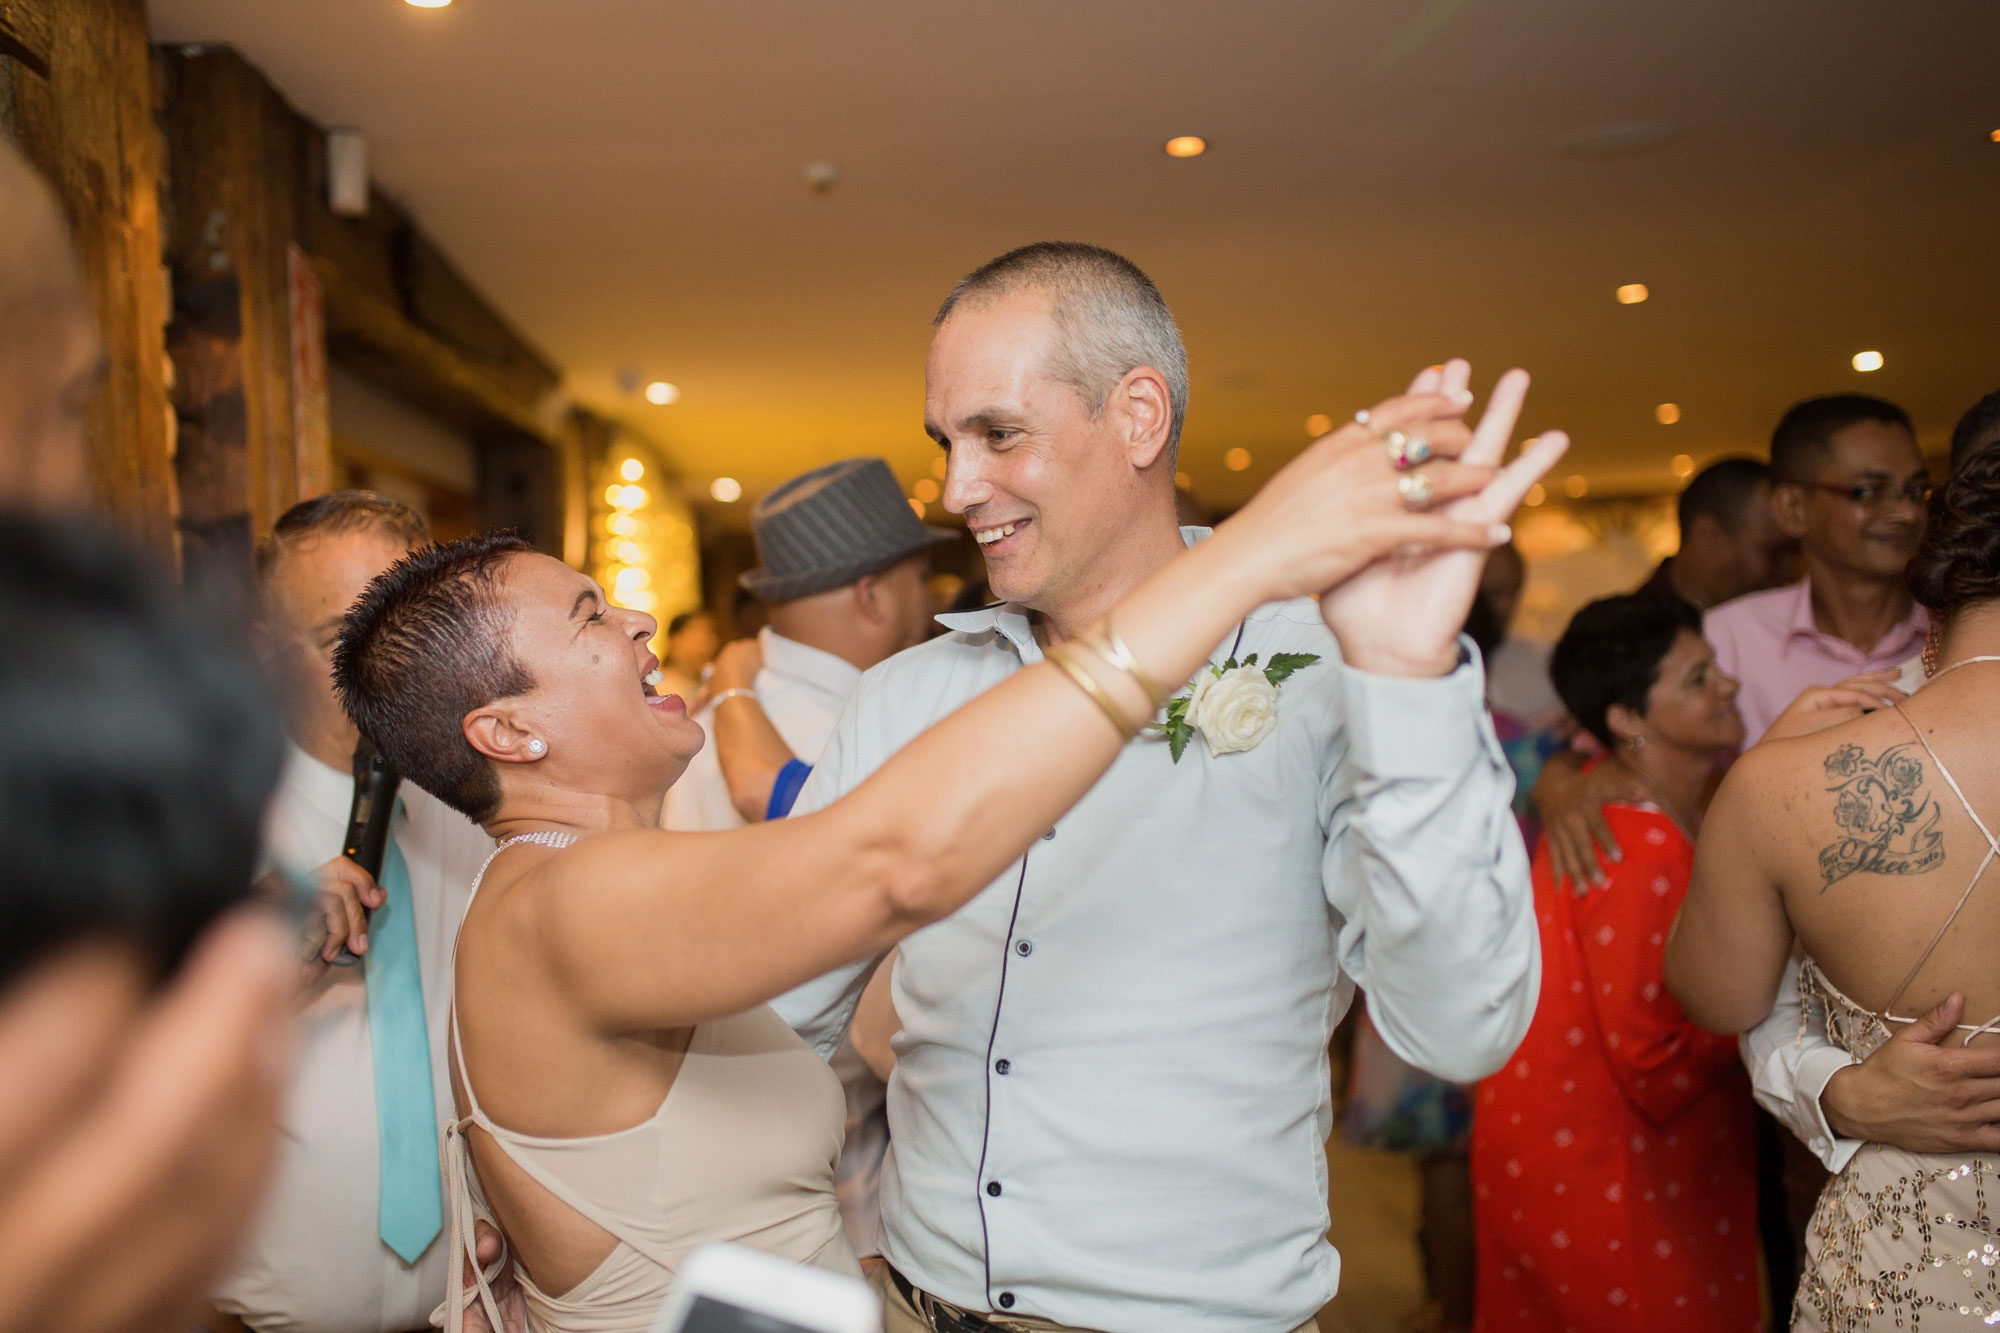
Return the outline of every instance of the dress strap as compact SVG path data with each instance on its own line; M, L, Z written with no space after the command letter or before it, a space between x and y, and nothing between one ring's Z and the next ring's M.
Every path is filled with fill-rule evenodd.
M1971 805L1955 778L1922 731L1908 716L1901 703L1892 700L1891 705L1909 728L1987 843L1989 849L1951 911L1885 1006L1885 1012L1891 1012L1921 971L1958 917L1973 892L2000 851L2000 843ZM1950 670L1977 660L2000 660L1987 658L1975 658L1956 663Z
M490 1283L502 1272L507 1257L504 1233L500 1257L490 1269L482 1270L477 1262L475 1214L471 1200L469 1150L465 1132L475 1123L493 1133L494 1128L481 1109L464 1061L456 1008L456 961L459 937L454 933L447 993L451 994L449 1042L471 1114L448 1122L442 1134L448 1186L451 1201L450 1238L451 1259L443 1327L453 1333L462 1328L466 1305L465 1270L469 1266L474 1274L479 1300L493 1331L504 1327ZM514 845L531 842L561 850L576 841L576 835L549 831L515 835L499 842L476 873L461 916L460 927L489 869L500 854ZM505 1151L504 1140L494 1135Z

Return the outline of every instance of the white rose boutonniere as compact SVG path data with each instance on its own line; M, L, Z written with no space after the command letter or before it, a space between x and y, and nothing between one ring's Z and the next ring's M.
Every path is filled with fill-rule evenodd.
M1169 702L1164 723L1154 725L1166 734L1173 760L1177 763L1194 735L1201 735L1213 756L1249 750L1262 743L1275 730L1278 687L1295 671L1320 660L1317 654L1280 653L1260 668L1254 653L1239 664L1233 657L1198 677L1189 693Z

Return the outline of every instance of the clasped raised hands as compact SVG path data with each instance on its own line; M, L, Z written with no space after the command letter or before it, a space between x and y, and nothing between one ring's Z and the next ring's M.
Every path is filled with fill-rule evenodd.
M1512 464L1502 465L1527 388L1527 373L1515 369L1502 376L1476 430L1462 420L1473 401L1468 363L1455 360L1419 373L1406 394L1368 408L1366 423L1354 421L1317 440L1275 476L1227 527L1265 551L1273 599L1314 595L1349 664L1361 670L1398 675L1443 675L1457 662L1456 639L1472 601L1485 553L1508 539L1507 522L1525 495L1567 450L1567 438L1551 431L1531 442ZM1398 466L1398 442L1406 458L1414 451L1429 457L1415 466Z

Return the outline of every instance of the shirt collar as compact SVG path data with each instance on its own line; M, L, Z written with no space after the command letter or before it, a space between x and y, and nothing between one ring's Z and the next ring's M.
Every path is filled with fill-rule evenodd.
M353 794L352 774L338 770L307 753L294 742L287 740L286 760L283 772L283 784L300 795L315 810L344 824L351 810Z
M1000 602L970 611L943 613L934 618L950 630L973 634L996 632L1016 649L1024 662L1032 664L1041 660L1042 652L1033 632L1032 615L1029 609L1017 603ZM1184 526L1179 529L1184 544L1191 547L1213 535L1212 527Z
M1872 659L1888 658L1899 660L1909 654L1911 644L1920 645L1928 634L1929 624L1928 614L1922 606L1914 604L1905 618L1890 629L1866 656ZM1791 608L1787 633L1788 637L1826 638L1813 619L1809 575L1793 586L1793 604Z
M802 682L843 698L851 694L858 685L862 672L851 663L829 652L781 635L766 627L759 631L759 643L763 653L764 669L777 675Z

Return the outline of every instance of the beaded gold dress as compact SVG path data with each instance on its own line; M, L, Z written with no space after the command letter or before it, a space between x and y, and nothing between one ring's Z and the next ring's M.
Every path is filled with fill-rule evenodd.
M2000 1157L1912 1153L1887 1144L1866 1143L1823 1190L1808 1228L1806 1265L1797 1291L1791 1325L1793 1332L2000 1327L2000 1222L1996 1222L1995 1195L2000 1193ZM1830 1041L1863 1059L1892 1035L1891 1025L1913 1022L1892 1012L2000 852L2000 846L1922 734L1911 725L1941 775L1987 841L1988 850L1959 901L1882 1012L1867 1010L1844 995L1809 957L1802 964L1799 989L1808 1015L1821 1014ZM2000 1015L1981 1025L1959 1024L1971 1040L2000 1030Z

